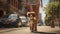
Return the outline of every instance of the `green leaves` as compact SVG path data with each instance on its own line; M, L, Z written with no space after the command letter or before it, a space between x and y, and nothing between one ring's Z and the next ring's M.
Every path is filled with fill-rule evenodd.
M59 11L58 12L59 7L58 9L59 3L57 1L55 2L50 2L46 7L46 12L47 16L49 16L53 15L57 16L57 15Z
M46 12L45 22L48 23L50 22L50 17L53 18L53 17L58 18L59 16L59 2L55 1L56 2L52 2L48 3L47 7L46 5L46 9L45 14Z

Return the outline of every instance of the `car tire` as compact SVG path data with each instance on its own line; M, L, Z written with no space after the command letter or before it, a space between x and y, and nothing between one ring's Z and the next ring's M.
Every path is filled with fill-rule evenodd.
M18 25L19 28L21 26L21 22L19 22Z

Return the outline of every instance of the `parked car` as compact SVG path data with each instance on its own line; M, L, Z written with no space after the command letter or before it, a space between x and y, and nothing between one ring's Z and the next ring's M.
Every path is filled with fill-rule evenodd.
M10 26L13 27L11 26L18 27L19 20L19 16L16 14L8 14L10 15L5 15L1 18L0 19L0 26L4 26L5 27Z
M21 16L19 17L21 21L21 26L27 26L27 18L25 16Z

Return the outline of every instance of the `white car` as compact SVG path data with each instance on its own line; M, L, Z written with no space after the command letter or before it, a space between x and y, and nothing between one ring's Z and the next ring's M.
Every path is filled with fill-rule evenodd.
M25 16L21 16L19 17L21 21L21 26L26 26L27 24L27 18Z

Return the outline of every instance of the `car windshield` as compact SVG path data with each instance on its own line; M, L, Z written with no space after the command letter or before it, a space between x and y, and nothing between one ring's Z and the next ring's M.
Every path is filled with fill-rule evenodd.
M6 18L17 19L17 15L4 15L3 18Z
M7 17L12 19L13 18L17 19L17 16L11 16Z
M16 19L17 19L17 14L12 14L7 18Z

